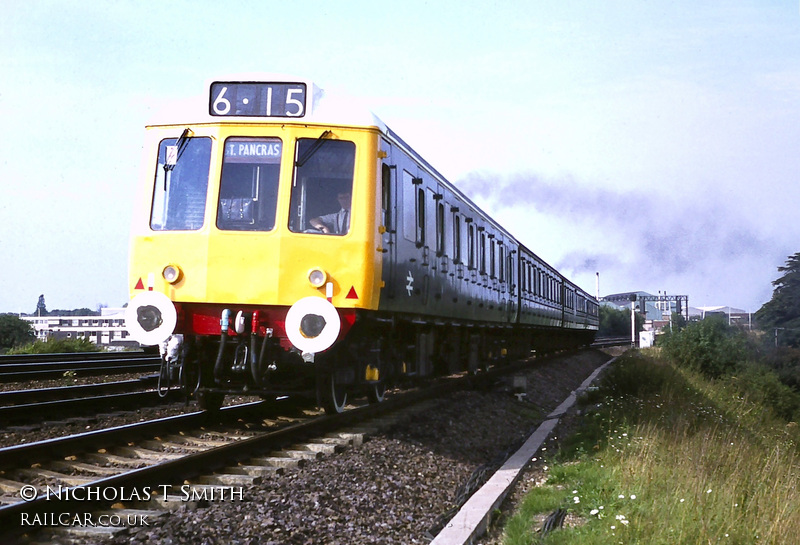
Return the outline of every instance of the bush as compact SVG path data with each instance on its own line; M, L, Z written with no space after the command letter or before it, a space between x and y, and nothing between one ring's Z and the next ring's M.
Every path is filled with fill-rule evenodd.
M74 339L70 338L66 338L58 339L52 338L45 341L39 341L7 351L9 355L16 354L39 354L62 353L97 352L102 351L102 348L91 342L90 340L83 338Z
M730 379L734 387L749 399L771 409L779 417L787 421L797 421L800 417L800 394L782 382L775 372L761 364L750 364L742 367L740 373Z
M717 378L735 371L753 355L744 333L728 325L723 317L709 317L703 320L691 324L679 331L668 332L659 339L664 355L678 364L695 370L710 378Z
M800 349L781 347L776 350L771 350L767 351L763 362L778 374L782 383L792 388L796 391L800 392Z

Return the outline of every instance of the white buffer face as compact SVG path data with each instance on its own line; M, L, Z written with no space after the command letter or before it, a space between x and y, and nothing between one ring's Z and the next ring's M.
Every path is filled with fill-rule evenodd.
M332 346L339 334L341 324L337 310L328 300L318 297L310 296L299 300L290 308L287 314L285 323L286 333L293 345L304 353L314 353L321 352Z
M160 344L170 337L174 331L177 321L177 312L171 300L165 295L159 292L148 291L137 295L130 301L125 313L126 327L132 338L141 344L147 346Z

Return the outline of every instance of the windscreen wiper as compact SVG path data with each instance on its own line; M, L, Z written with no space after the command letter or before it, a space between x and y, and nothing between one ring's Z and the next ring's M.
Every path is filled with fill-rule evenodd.
M190 139L188 135L192 132L189 128L185 128L181 135L176 141L173 147L177 149L174 153L174 158L171 157L166 160L164 166L164 171L169 171L173 170L187 146ZM168 149L168 151L168 157L170 154Z
M331 130L325 130L315 142L300 158L296 160L295 166L299 168L303 166L320 148L325 142L326 137L331 134Z

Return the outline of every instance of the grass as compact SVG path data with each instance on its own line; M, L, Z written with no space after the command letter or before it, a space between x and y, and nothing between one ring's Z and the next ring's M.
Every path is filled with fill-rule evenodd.
M531 491L504 529L505 545L639 543L643 544L752 543L788 544L800 541L800 503L796 498L800 483L799 426L778 416L781 411L764 404L762 383L733 376L711 381L694 372L674 366L652 354L635 353L618 361L584 402L590 408L581 429L565 442L555 460L551 458L546 481ZM566 508L579 524L540 536L536 531L542 517L560 507Z
M104 350L90 340L83 338L51 338L44 341L38 340L32 343L22 346L9 349L7 355L26 354L72 353L85 352L98 352Z

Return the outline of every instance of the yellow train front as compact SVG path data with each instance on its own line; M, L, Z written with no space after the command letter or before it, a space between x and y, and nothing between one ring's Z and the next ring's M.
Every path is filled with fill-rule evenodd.
M225 393L247 393L269 397L295 392L314 392L328 411L340 411L346 400L345 384L366 386L372 398L381 400L385 384L376 367L351 361L340 341L355 326L358 309L377 309L380 285L379 200L376 189L380 128L376 119L367 116L350 126L339 120L353 118L345 107L319 108L323 93L309 81L212 82L206 110L184 119L146 127L145 171L132 232L129 279L133 297L128 310L128 329L143 344L160 344L168 372L178 376L206 409L220 406Z

